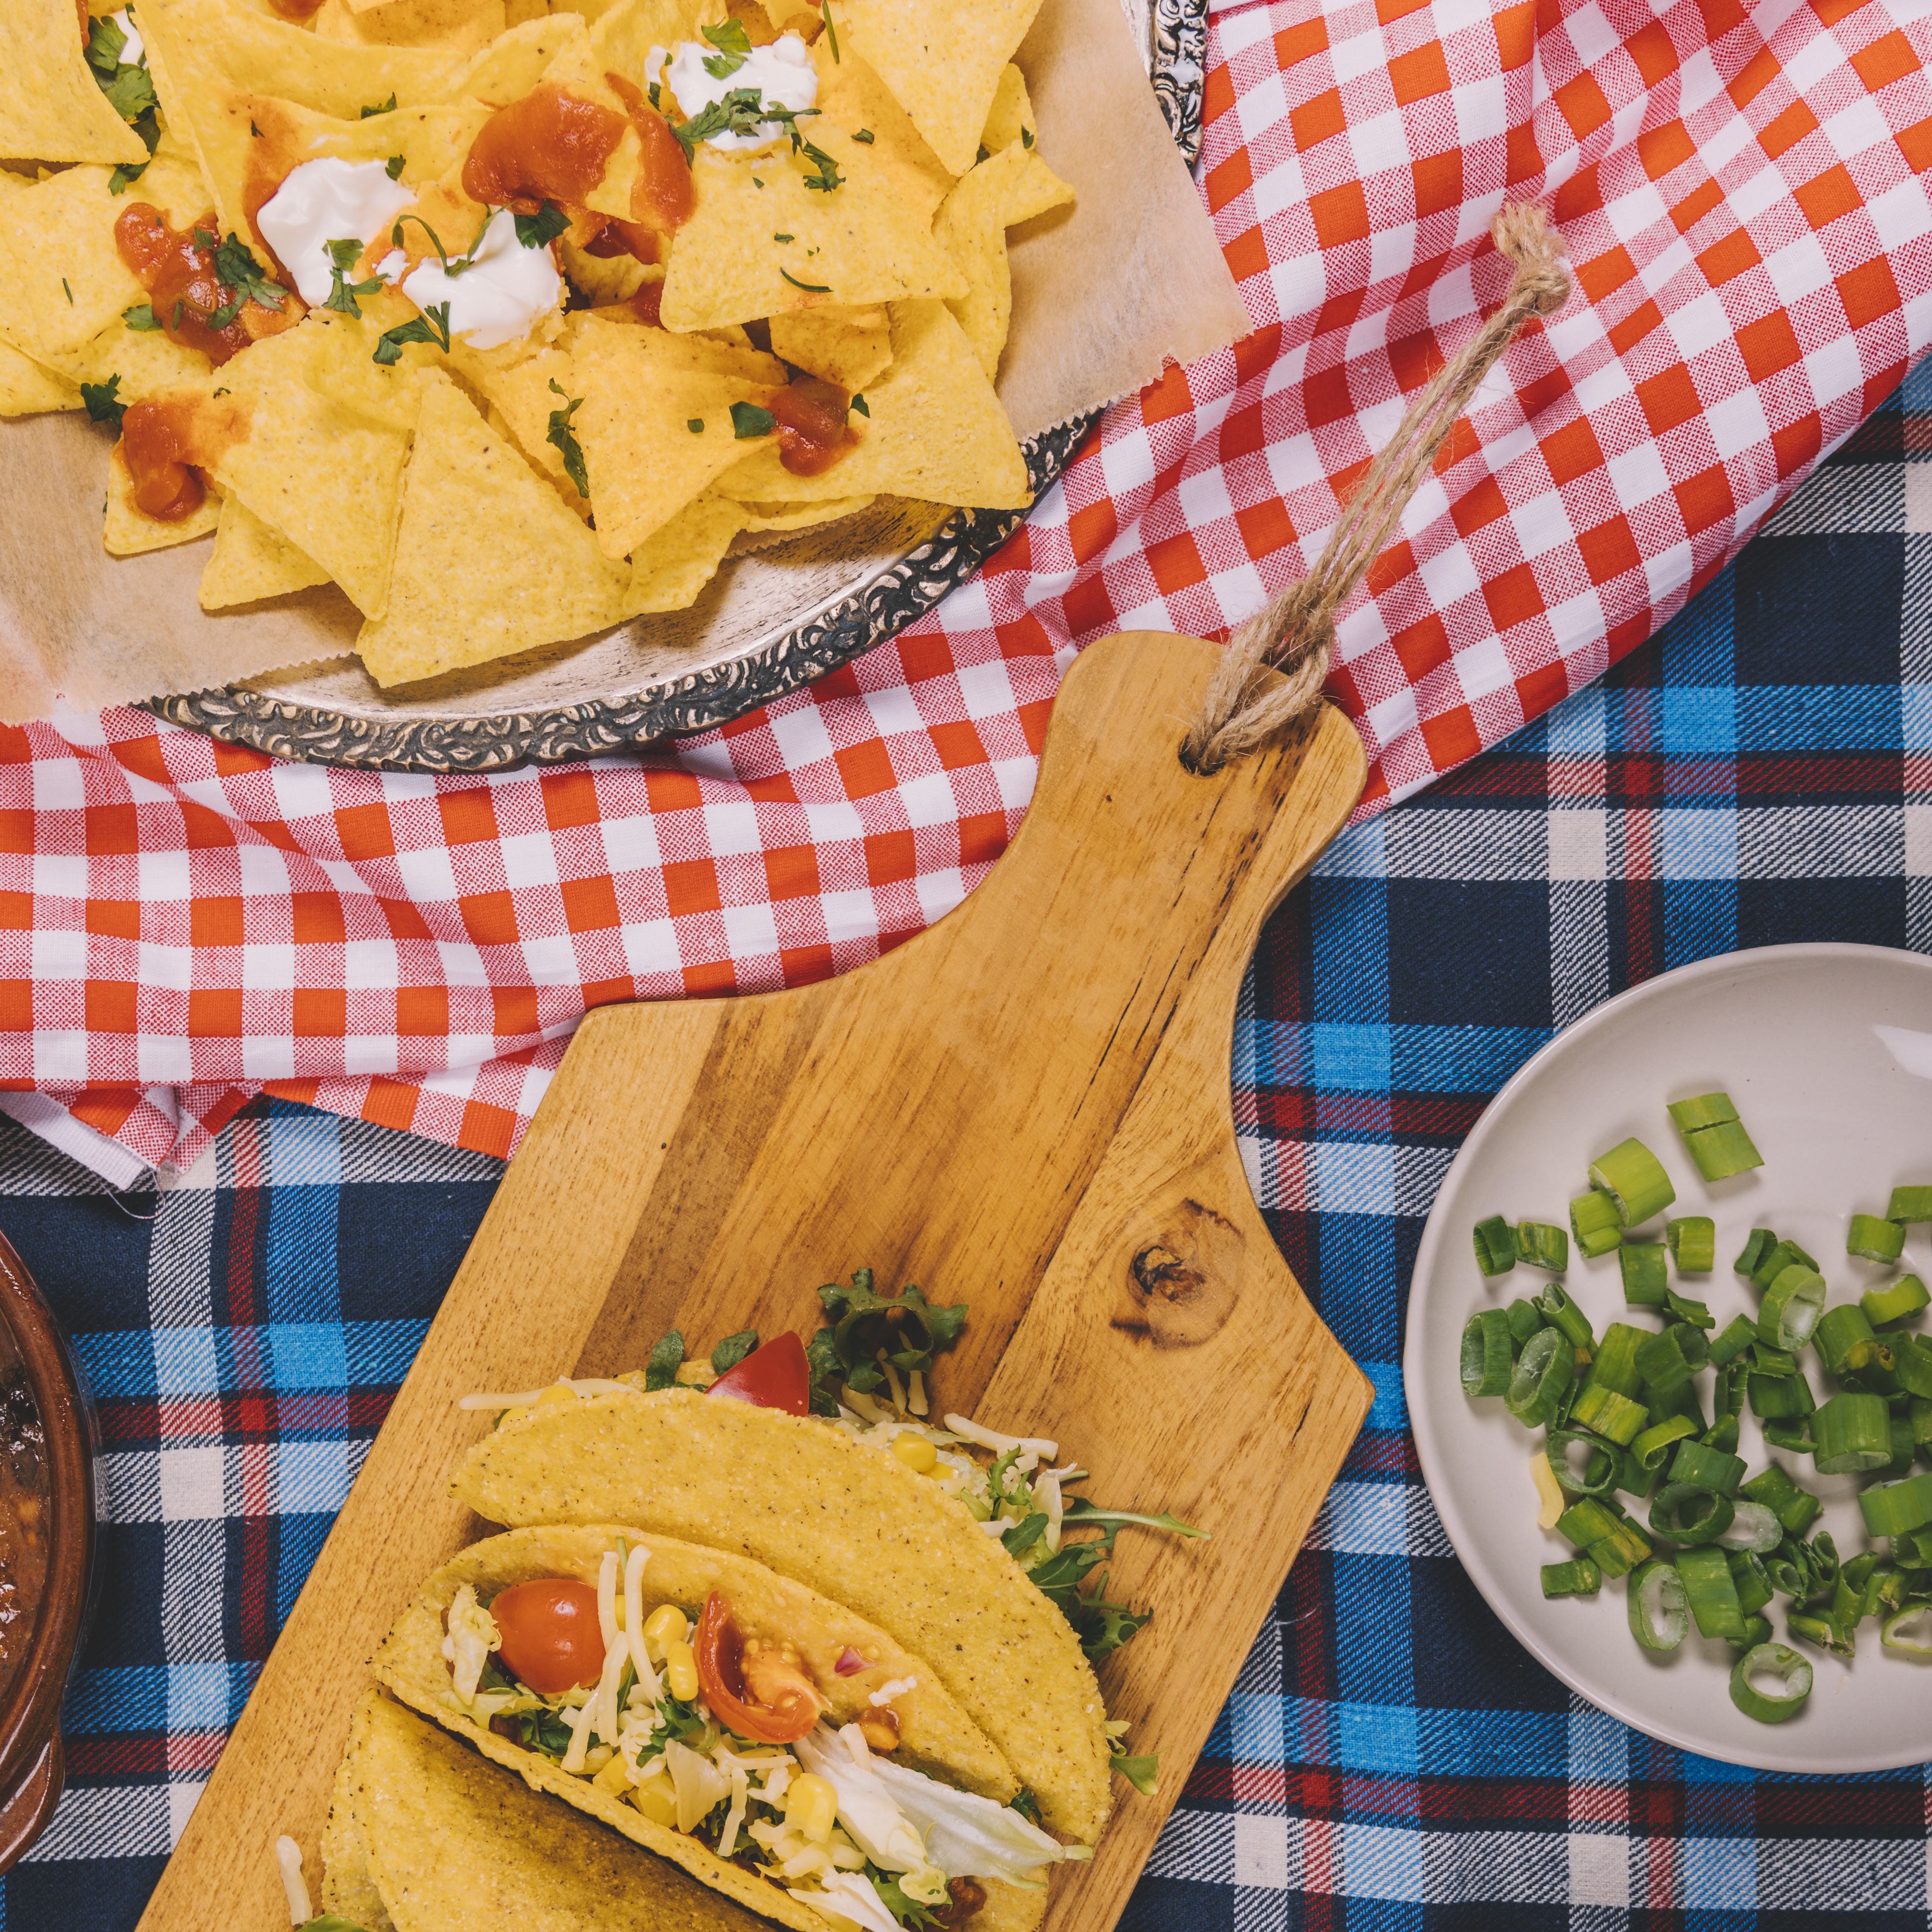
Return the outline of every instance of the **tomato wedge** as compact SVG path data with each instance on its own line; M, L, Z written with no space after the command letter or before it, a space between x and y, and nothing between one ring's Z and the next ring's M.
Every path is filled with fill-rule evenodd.
M803 1345L795 1332L787 1330L759 1348L714 1382L706 1393L805 1417L810 1414L808 1369Z
M744 1640L725 1598L715 1592L710 1595L700 1619L694 1649L701 1690L711 1710L730 1730L746 1738L772 1743L788 1743L807 1734L818 1721L822 1703L800 1667L771 1657L772 1668L758 1672L776 1694L772 1703L748 1701Z
M551 1696L598 1682L604 1660L596 1588L586 1583L572 1579L538 1577L500 1592L489 1606L501 1637L500 1655L505 1667L534 1690Z

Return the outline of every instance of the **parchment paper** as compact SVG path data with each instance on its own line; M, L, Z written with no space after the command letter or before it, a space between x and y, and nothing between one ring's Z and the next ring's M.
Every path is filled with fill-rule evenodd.
M1246 334L1251 327L1195 187L1162 116L1118 0L1047 0L1018 56L1036 110L1041 154L1076 190L1076 202L1011 234L1014 317L998 388L1020 440L1114 400L1157 376L1166 360L1187 363ZM350 649L361 620L347 598L331 586L248 610L208 616L196 601L208 538L131 559L109 557L100 538L109 434L73 412L0 423L0 722L18 723L47 716L58 693L80 708L230 684L269 671L338 657Z

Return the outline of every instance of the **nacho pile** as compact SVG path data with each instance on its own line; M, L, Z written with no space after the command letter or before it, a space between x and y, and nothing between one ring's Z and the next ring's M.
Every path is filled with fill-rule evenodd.
M81 410L103 428L101 509L106 548L124 556L212 536L200 601L218 612L336 584L363 614L358 650L380 684L407 684L692 604L742 535L794 530L854 513L882 495L969 508L1021 508L1030 501L1024 462L994 388L1011 313L1006 232L1072 200L1041 154L1017 51L1040 0L139 0L111 13L102 1L0 0L9 53L0 97L0 416Z

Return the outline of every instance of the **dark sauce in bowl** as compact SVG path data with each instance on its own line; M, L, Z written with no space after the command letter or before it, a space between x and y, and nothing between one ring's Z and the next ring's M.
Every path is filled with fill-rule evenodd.
M14 1336L0 1322L0 1696L10 1688L30 1647L46 1583L51 1528L50 1484L45 1427Z

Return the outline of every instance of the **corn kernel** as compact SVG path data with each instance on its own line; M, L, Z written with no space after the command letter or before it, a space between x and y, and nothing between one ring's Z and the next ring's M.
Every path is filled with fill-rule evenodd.
M808 1772L790 1781L785 1796L784 1814L788 1826L800 1833L808 1842L823 1845L829 1840L836 1817L837 1793L832 1785L824 1778Z
M642 1631L648 1652L654 1660L662 1663L668 1643L686 1640L690 1627L682 1612L676 1606L662 1604L646 1618Z
M666 1827L674 1826L677 1814L675 1790L669 1777L660 1771L630 1790L631 1801L646 1819Z
M922 1436L908 1432L896 1436L891 1446L892 1454L914 1472L922 1474L929 1474L937 1465L938 1457L935 1446Z
M668 1684L673 1696L683 1702L692 1701L698 1696L700 1684L694 1652L688 1642L674 1639L663 1646L664 1663Z
M553 1406L562 1403L573 1402L578 1400L574 1391L566 1382L560 1382L544 1389L538 1399L537 1406Z
M631 1789L625 1762L622 1757L614 1753L591 1780L594 1787L610 1795L622 1797Z

